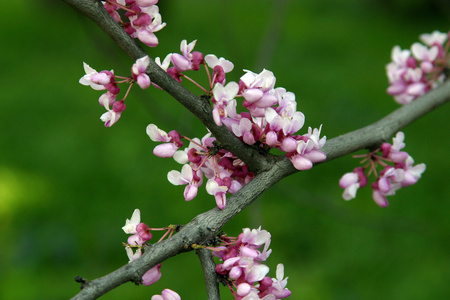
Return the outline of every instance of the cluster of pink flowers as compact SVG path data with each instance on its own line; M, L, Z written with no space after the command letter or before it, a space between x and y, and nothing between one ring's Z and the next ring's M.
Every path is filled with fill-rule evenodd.
M132 235L127 238L127 243L124 243L125 249L130 262L140 257L142 254L143 245L151 240L153 236L150 231L153 230L167 230L166 234L160 239L160 241L168 235L173 233L173 227L170 226L166 228L151 228L140 220L140 209L135 209L132 215L131 219L126 219L126 223L122 228L125 233ZM142 285L148 286L157 282L161 277L161 262L145 273L142 277ZM175 292L169 289L163 290L161 295L155 295L150 299L155 300L181 300L180 296Z
M215 138L209 133L201 139L195 138L190 141L189 146L182 150L178 150L183 144L180 139L181 135L174 131L167 133L158 128L153 123L147 126L147 133L152 140L164 143L155 147L153 152L156 156L163 157L173 157L178 163L183 164L181 172L174 170L170 171L167 176L169 181L175 185L187 185L184 191L184 197L187 202L196 197L198 191L198 187L202 185L204 176L208 179L206 186L207 192L215 197L216 203L219 208L223 209L226 204L226 194L229 193L233 194L254 177L253 173L249 172L246 165L234 155L226 150L217 148L214 144Z
M399 131L394 139L393 137L393 144L383 143L381 147L382 148L363 156L366 158L361 162L368 162L365 166L356 168L351 172L344 174L339 183L341 188L345 189L343 195L344 200L350 200L355 198L358 189L364 187L368 182L368 177L372 172L375 173L376 181L372 183L373 197L375 203L382 207L388 206L387 196L394 195L398 189L415 184L420 178L426 168L425 164L413 165L415 160L406 152L400 150L405 147L404 140L404 133ZM376 168L377 164L385 168L377 175ZM381 150L381 156L375 154ZM368 169L367 176L364 172ZM388 162L394 164L389 166Z
M199 52L193 51L196 41L189 43L183 40L180 47L182 54L168 54L161 64L159 57L155 61L175 79L180 82L183 77L193 81L182 72L190 70L200 70L200 65L204 65L208 75L209 87L205 89L196 83L211 99L213 106L212 116L218 126L224 125L246 144L259 147L264 153L275 147L284 152L298 170L306 170L312 168L313 164L324 160L326 156L320 149L326 143L326 137L320 137L320 129L309 128L307 133L303 135L294 134L303 127L305 116L298 110L294 94L282 88L275 88L276 79L272 72L264 69L259 75L248 70L240 79L239 83L233 82L226 83L226 73L230 72L234 66L230 61L210 54L205 56ZM222 209L226 206L226 194L232 194L253 179L254 175L241 160L231 153L215 145L215 138L208 134L201 139L189 139L190 145L183 150L178 150L184 145L181 141L182 136L177 131L165 132L152 123L147 128L147 133L153 141L165 143L154 148L154 154L160 157L172 157L183 166L181 172L169 171L168 178L173 185L186 185L184 196L188 202L197 195L198 187L202 184L204 175L208 180L206 187L207 192L215 197L218 207ZM248 110L237 114L237 102L236 98L244 98L242 106ZM213 70L211 77L208 67ZM168 68L172 62L173 67Z
M85 74L79 81L82 85L90 86L95 90L108 90L103 94L99 97L99 102L107 111L99 118L104 122L106 127L110 127L118 121L126 107L125 103L124 103L130 89L135 81L143 90L149 87L151 83L150 79L146 73L146 70L149 64L149 57L145 56L137 60L131 69L132 77L128 77L116 76L113 70L109 71L105 70L98 72L87 64L83 62L84 66ZM119 83L126 83L130 84L127 92L122 100L116 100L120 90L117 84ZM122 80L120 82L116 81L116 77Z
M104 3L104 7L115 21L123 25L125 31L132 37L138 39L149 47L156 47L158 44L158 39L154 33L165 27L166 23L162 23L162 18L159 12L159 8L156 4L159 0L106 0ZM120 9L126 11L125 16L128 18L129 22L123 22L121 16L118 11Z
M392 51L392 62L387 65L386 70L390 85L386 92L394 96L395 101L401 104L407 104L436 87L446 79L445 71L448 70L450 58L448 38L450 33L443 33L435 31L430 34L422 34L419 39L425 44L415 43L411 46L411 50L401 50L400 46L395 46Z
M269 250L271 234L265 230L244 228L241 234L236 238L221 236L222 241L221 246L213 249L213 254L224 261L216 266L216 272L226 277L229 282L229 287L236 300L245 300L264 299L269 300L283 299L288 297L292 294L286 287L288 278L284 278L284 268L283 264L278 264L276 274L276 278L271 278L266 276L269 271L269 267L261 263L267 260L272 250ZM257 249L263 248L262 252Z
M140 209L135 209L132 215L131 219L127 219L125 224L122 228L124 232L131 235L128 239L125 245L125 249L128 256L130 262L138 258L142 255L142 247L146 242L151 240L152 236L149 226L144 223L140 222ZM147 286L151 285L156 282L161 278L161 263L148 270L143 276L142 279L142 283Z

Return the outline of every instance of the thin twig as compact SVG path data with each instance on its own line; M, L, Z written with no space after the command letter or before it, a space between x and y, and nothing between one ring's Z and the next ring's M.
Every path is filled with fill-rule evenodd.
M196 249L196 254L198 255L204 275L208 300L220 300L220 295L217 275L216 270L216 266L213 259L212 254L210 250L204 248Z

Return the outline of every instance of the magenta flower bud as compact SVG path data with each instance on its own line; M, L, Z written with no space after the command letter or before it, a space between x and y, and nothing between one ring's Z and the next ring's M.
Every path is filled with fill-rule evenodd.
M133 28L130 22L128 22L124 24L124 30L125 30L127 34L131 35L135 33L136 31L134 27Z
M189 161L195 163L200 163L202 159L200 155L197 153L197 149L193 148L191 148L188 152L187 154L188 158ZM221 161L222 163L222 160Z
M216 266L216 272L219 274L224 275L228 273L228 270L225 269L223 264L219 264L217 265Z
M192 70L196 71L199 70L200 66L203 62L203 54L201 52L195 51L193 52L192 53L192 60L191 58L192 64Z
M384 143L381 145L382 155L385 158L387 158L391 149L392 145L388 143Z
M215 78L214 82L216 83L220 83L224 82L225 78L225 73L223 67L219 65L216 65L213 70L213 77Z
M260 285L259 289L262 293L263 292L269 288L273 285L273 282L271 278L266 276L266 278L265 276L261 282L260 281Z
M234 170L236 168L233 165L233 160L231 158L227 157L223 157L219 162L219 165L226 169L230 170Z
M364 172L364 168L360 167L358 167L353 170L358 176L359 182L359 184L361 188L367 185L368 181L368 180Z
M123 99L119 101L114 102L113 108L112 110L117 113L121 113L122 112L126 109L126 104L125 106L124 101Z
M167 69L167 73L178 82L180 83L182 82L181 75L182 75L180 71L175 67L172 67Z
M413 69L417 67L417 62L415 58L413 57L409 57L406 62L406 66Z
M144 223L141 223L136 226L136 230L138 234L143 240L147 241L151 240L152 236L151 232L150 234L150 230L149 226Z
M146 13L143 13L141 12L136 15L138 16L132 23L132 25L137 26L145 26L151 24L152 20L150 16Z
M175 144L179 148L183 146L183 142L181 140L181 135L175 130L173 130L169 132L168 135L171 139L171 142Z
M114 83L110 83L105 86L108 91L113 94L119 94L120 90L121 89L117 86L118 85Z

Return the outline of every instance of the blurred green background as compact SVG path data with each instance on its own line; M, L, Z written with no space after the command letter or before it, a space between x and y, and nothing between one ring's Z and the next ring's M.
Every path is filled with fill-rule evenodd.
M116 74L128 76L133 62L89 20L61 1L15 1L0 2L0 74L1 98L0 121L0 229L2 240L0 255L0 299L67 299L78 293L79 285L72 279L78 274L90 280L105 275L128 262L122 243L127 239L121 228L136 207L141 209L143 221L153 227L187 223L198 214L215 206L214 200L203 191L191 202L183 201L183 187L174 187L165 179L168 170L181 168L172 160L152 156L153 144L145 133L145 127L151 122L168 131L175 129L188 136L203 136L206 132L201 124L162 91L132 89L122 119L111 128L105 128L99 118L105 110L96 102L101 93L79 84L83 60L97 70L114 69ZM359 191L357 198L349 202L342 200L338 181L341 175L357 166L358 160L346 157L289 177L275 186L223 228L230 236L237 236L244 227L262 227L272 233L272 254L267 262L274 278L277 263L284 262L293 299L448 299L450 295L450 206L448 120L449 107L445 106L419 120L405 129L407 149L417 162L425 162L428 168L418 184L399 191L384 210L374 204L368 188ZM163 1L158 5L167 27L157 34L161 45L147 51L154 57L179 51L179 41L198 39L196 50L224 57L235 63L235 71L227 79L238 81L244 68L259 72L265 67L275 73L277 84L297 94L298 108L306 114L306 126L323 126L322 133L331 138L374 122L399 106L386 93L387 83L385 68L394 44L408 49L421 33L449 30L449 11L445 1L398 0L394 1L262 1L210 1ZM162 280L149 288L126 283L101 299L147 299L167 288L177 291L183 299L205 299L203 277L194 252L175 257L162 264ZM222 299L232 299L224 287ZM186 82L196 94L201 93Z

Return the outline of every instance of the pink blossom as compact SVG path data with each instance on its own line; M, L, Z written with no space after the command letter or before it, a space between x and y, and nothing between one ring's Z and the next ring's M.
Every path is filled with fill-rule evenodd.
M168 289L164 289L161 294L162 295L156 295L152 296L151 300L181 300L181 297L175 291Z
M186 40L183 40L181 43L180 48L182 55L176 53L172 53L171 60L175 68L181 72L189 70L198 70L200 65L203 61L203 55L199 52L191 52L195 46L196 40L188 44Z
M443 47L447 39L447 35L436 31L431 34L424 34L420 36L421 40L426 44L415 43L411 46L411 50L401 50L399 46L394 46L391 56L393 61L386 66L387 75L390 85L387 90L388 94L394 96L395 101L401 104L406 104L421 96L442 83L446 76L445 71L449 62L445 58L448 54L448 48Z
M288 278L284 278L284 268L282 264L278 264L276 274L276 278L272 279L266 276L269 272L269 268L260 262L267 258L270 253L267 249L270 242L270 233L260 228L256 229L245 228L237 239L232 237L222 236L224 246L219 246L212 252L224 262L216 265L216 271L229 279L233 281L229 286L234 295L239 296L235 299L274 299L283 299L290 296L291 292L286 287ZM262 245L266 245L265 246L262 254L258 250ZM232 290L234 285L235 291Z
M161 262L146 272L142 277L142 281L143 285L148 286L153 284L158 281L161 277L161 272L160 270L161 266Z
M259 136L255 130L256 129L253 123L247 118L241 118L238 124L232 124L231 128L233 133L238 137L241 137L246 144L253 145L259 137Z
M375 152L369 153L364 161L368 160L371 162L364 167L355 168L353 172L344 174L339 183L341 187L345 189L342 197L346 200L354 199L357 189L365 186L368 180L364 172L365 168L370 168L368 174L372 173L376 173L377 164L383 166L383 170L376 177L376 181L372 183L372 187L373 191L372 195L375 202L381 207L385 207L389 205L387 198L389 196L395 195L396 191L402 188L416 183L426 168L424 164L414 165L414 161L408 153L400 150L405 147L403 132L398 132L394 138L392 144L387 143L383 143L381 147L382 157Z
M385 143L382 144L381 149L383 153L383 157L391 160L394 162L399 162L403 161L408 157L408 153L400 150L404 148L405 147L404 138L404 133L402 132L398 132L396 136L393 139L393 144Z
M422 163L417 165L413 166L414 162L413 158L410 156L408 156L405 161L404 164L400 164L399 167L403 167L405 174L403 180L399 183L404 187L414 184L421 178L421 174L425 171L426 167L426 165Z
M213 117L215 122L218 126L222 126L222 119L227 118L227 113L226 106L228 105L229 101L233 100L236 96L239 88L238 84L234 82L231 82L224 86L220 83L216 84L213 89L213 97L212 101L214 106L213 111Z
M180 139L180 135L176 131L172 131L168 133L160 129L154 124L149 124L146 129L146 132L152 141L162 142L166 142L166 143L156 146L153 151L154 154L159 157L172 157L179 148L183 146L183 144Z
M121 117L121 113L125 110L126 106L124 103L124 100L119 100L121 101L116 101L113 105L112 111L109 107L106 107L107 111L107 112L103 114L100 118L105 124L105 127L110 127L116 123L120 118Z
M87 64L84 62L83 61L83 65L86 75L84 75L81 79L80 77L79 83L83 85L91 86L94 90L103 90L107 88L102 84L96 83L92 81L92 77L96 78L94 77L98 74L99 74L96 70L92 68Z
M217 56L212 54L207 54L204 59L208 66L213 69L213 82L215 83L219 83L224 84L225 82L225 73L232 71L234 67L233 63L227 60L222 57L221 58L217 58Z
M132 66L132 72L133 78L143 90L149 87L151 83L149 76L146 73L150 60L148 56L145 56L135 61L137 62Z
M225 195L228 190L228 187L219 184L216 180L219 180L217 179L209 179L206 185L206 190L210 195L214 195L216 202L217 206L221 209L225 208L226 204L226 195Z
M163 23L161 15L159 13L159 8L155 5L144 7L139 7L140 11L128 12L125 15L129 18L131 27L128 32L132 38L137 38L146 45L150 47L154 47L158 45L158 39L154 33L160 30L166 26L166 23Z
M109 106L114 105L114 104L116 101L117 94L114 94L108 91L106 93L102 94L99 98L99 104L105 107L105 108L109 108Z
M326 159L325 153L319 150L325 144L326 140L325 136L320 139L320 134L321 128L312 130L310 126L307 134L303 135L300 139L297 144L296 152L288 154L288 156L291 161L296 169L301 170L307 170L313 167L313 163L321 162Z
M183 165L181 173L175 170L170 171L167 176L170 183L174 185L187 185L185 189L184 196L186 201L189 201L196 197L199 185L201 185L202 181L202 171L197 171L195 175L200 180L194 180L194 172L189 164Z
M267 290L268 294L272 294L273 295L278 299L283 299L288 297L291 295L291 291L289 291L286 287L288 277L284 278L284 268L283 264L278 264L277 267L276 274L276 278L273 278L273 283L269 289Z
M356 197L357 190L361 187L363 187L367 184L367 180L365 176L363 168L357 168L352 172L350 172L343 175L339 182L340 187L344 189L345 189L343 195L344 200L350 200Z
M258 229L254 229L246 228L243 229L242 237L240 236L242 243L250 244L251 245L258 246L258 247L266 243L270 243L271 236L269 232L265 230L262 230L260 226Z

